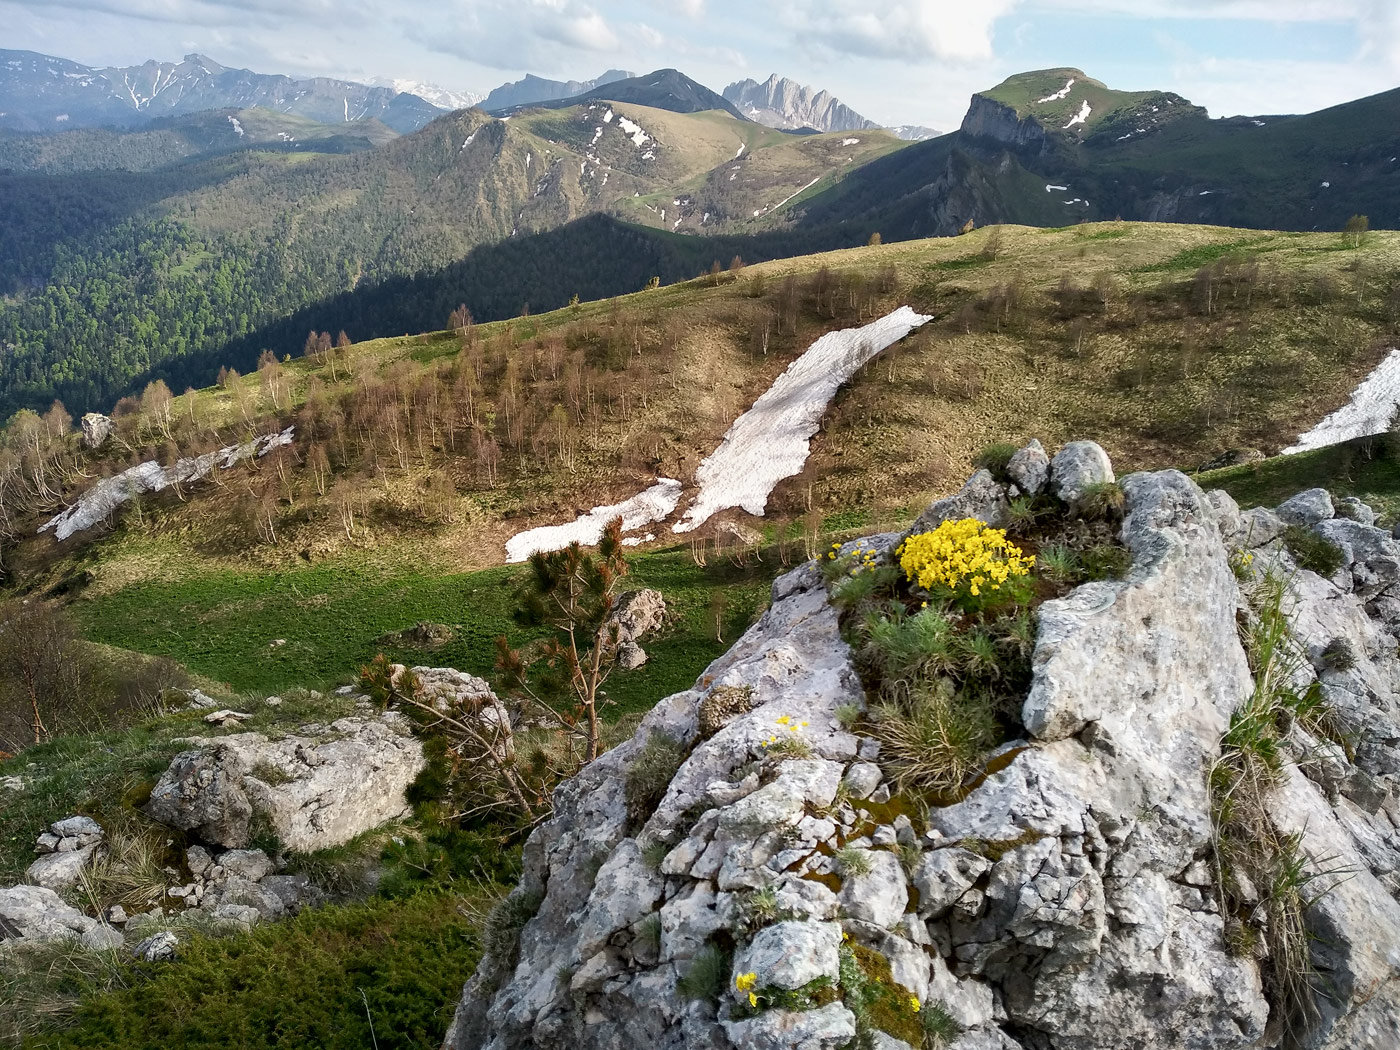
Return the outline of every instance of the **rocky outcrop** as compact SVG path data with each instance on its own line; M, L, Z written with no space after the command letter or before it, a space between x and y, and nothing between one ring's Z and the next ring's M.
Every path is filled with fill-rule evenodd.
M201 746L178 755L156 786L144 811L155 820L188 832L209 844L237 849L249 845L254 814L260 814L288 850L307 852L342 844L365 831L404 815L409 809L404 793L425 765L421 745L410 735L403 716L389 711L377 719L345 718L326 726L304 726L301 733L273 740L255 732L194 741Z
M46 887L21 885L0 889L0 947L7 941L40 942L59 940L73 940L95 949L112 947L122 941L121 935L108 926L86 915L69 905L53 890Z
M852 110L825 90L814 90L790 79L773 74L761 84L751 79L730 84L723 90L723 97L731 102L750 119L767 126L782 129L810 128L821 132L856 131L877 128L876 124Z
M956 1050L990 1047L1065 1050L1232 1050L1277 1045L1282 1030L1257 958L1231 950L1215 874L1209 776L1234 713L1255 689L1236 623L1249 609L1237 577L1251 547L1255 575L1273 566L1290 574L1293 634L1313 660L1299 671L1300 687L1312 681L1359 741L1349 752L1291 727L1274 818L1282 833L1297 832L1309 873L1338 872L1308 909L1319 1016L1300 1041L1311 1050L1394 1048L1400 1035L1400 803L1400 672L1396 637L1385 621L1390 585L1374 590L1370 562L1389 555L1368 532L1355 537L1335 581L1295 568L1269 513L1245 514L1223 493L1205 494L1180 472L1125 476L1122 536L1133 562L1123 579L1089 583L1040 606L1031 685L1020 716L1025 730L988 760L988 775L950 803L911 814L880 767L879 743L846 730L848 712L864 707L863 691L817 569L807 564L775 582L769 612L689 690L661 701L631 739L559 788L554 815L527 842L522 880L503 913L518 916L518 937L499 938L465 989L445 1046L471 1049L845 1047L856 1032L843 992L802 1009L749 1008L746 989L841 988L843 943L884 959L892 986L957 1022ZM628 775L658 733L686 754L654 812L627 805ZM927 521L1006 500L991 475L968 484L965 504L929 510ZM715 945L734 949L709 998L689 999L695 974L715 964ZM1065 459L1113 477L1097 445ZM1334 638L1346 639L1355 656L1348 667L1325 652ZM1327 517L1313 528L1371 527ZM901 1047L893 1035L877 1032L877 1046ZM863 544L885 552L896 536Z
M77 883L102 847L104 832L97 822L86 816L73 816L53 823L36 841L35 851L41 855L27 869L26 876L32 883L58 891L68 889Z
M997 143L1019 149L1026 148L1039 151L1047 145L1047 129L1033 116L1020 117L1015 108L980 94L974 94L968 111L961 124L962 134L973 138L991 140Z

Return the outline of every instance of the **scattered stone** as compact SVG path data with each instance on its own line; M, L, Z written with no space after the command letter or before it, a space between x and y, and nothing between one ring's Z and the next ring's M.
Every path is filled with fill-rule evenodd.
M273 870L273 863L263 850L248 850L234 849L220 854L217 861L226 876L243 878L253 882L261 880Z
M375 640L378 645L426 649L438 648L456 639L456 631L448 625L426 621L420 621L411 627L399 631L386 633Z
M67 818L56 822L50 825L50 831L55 835L61 838L88 836L101 837L104 833L100 825L90 817L80 815Z
M662 593L653 589L643 589L624 593L619 597L608 622L617 626L620 641L634 641L658 630L664 625L667 609Z
M167 962L175 960L179 937L172 931L161 931L139 941L131 950L133 957L146 962Z
M838 950L843 938L840 925L831 922L787 921L765 927L753 936L753 940L736 954L734 965L735 974L755 973L756 986L762 987L771 985L793 991L821 977L836 979L838 971ZM746 1000L746 993L731 981L730 992L739 1001Z
M124 908L120 904L109 906L104 915L108 923L114 926L123 925L128 921L128 916Z
M618 666L624 670L635 670L646 664L648 660L648 655L642 647L632 640L627 640L620 643L617 650L617 658Z
M1197 467L1197 472L1202 473L1261 461L1266 458L1260 450L1252 448L1233 448L1224 451Z
M85 947L95 951L113 950L121 947L125 943L122 933L105 924L98 923L81 935L81 941Z
M1375 526L1378 516L1376 511L1357 497L1349 496L1334 501L1334 512L1336 517L1353 520L1368 526Z
M850 798L863 800L867 798L876 790L883 780L883 774L879 766L871 762L856 762L848 768L843 778Z
M77 884L83 873L93 860L98 847L94 844L78 849L47 854L34 861L26 870L26 878L37 885L54 890L66 890Z
M204 722L225 727L231 727L236 726L241 722L252 717L250 713L239 712L228 709L221 709L205 715Z
M0 888L0 944L7 937L44 941L77 938L97 925L95 921L69 905L52 889L32 884Z

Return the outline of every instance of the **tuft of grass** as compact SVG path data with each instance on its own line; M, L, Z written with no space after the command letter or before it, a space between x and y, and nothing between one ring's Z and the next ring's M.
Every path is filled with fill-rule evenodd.
M1344 565L1344 555L1340 548L1334 543L1310 529L1296 525L1290 525L1285 530L1281 540L1300 568L1309 570L1325 578L1329 578L1337 573Z
M686 755L686 749L665 734L653 733L634 758L625 775L624 792L630 822L639 827L655 811Z
M731 955L716 945L706 945L695 955L686 971L677 981L677 991L684 999L716 1002L727 988L731 966Z
M654 871L659 869L666 856L671 852L672 845L664 840L657 839L650 842L641 849L641 859L648 868Z
M1091 520L1106 520L1121 517L1126 503L1126 496L1121 486L1115 481L1104 481L1089 485L1081 495L1075 507L1084 518Z
M863 709L857 704L842 704L835 709L835 716L838 722L844 729L849 730L853 728L863 715Z
M870 851L851 847L843 847L836 852L834 858L842 873L847 878L856 878L869 875L873 870L873 859Z
M1009 480L1007 472L1009 462L1019 449L1017 445L1009 442L994 442L983 447L973 458L974 467L988 470L997 481L1005 482Z
M508 969L515 965L521 930L537 913L543 901L543 894L518 888L494 905L487 918L482 933L482 944L485 951L494 957L498 964L502 964Z
M1328 670L1339 672L1345 672L1355 667L1356 663L1355 653L1349 641L1342 637L1334 637L1326 645L1320 654L1322 666Z
M944 1050L953 1043L962 1032L962 1028L942 1004L929 1002L925 1004L919 1013L924 1035L923 1046L924 1050Z
M900 789L922 789L937 792L954 792L978 767L982 755L999 740L1000 729L991 704L975 695L955 694L949 689L921 689L906 705L881 704L872 709L873 734L881 743L881 764L893 777Z
M1054 583L1069 584L1077 581L1081 576L1082 568L1078 552L1066 544L1050 543L1041 548L1036 556L1036 564L1042 576Z
M1132 555L1127 549L1116 544L1103 543L1094 545L1083 551L1079 556L1084 578L1090 580L1122 580L1126 575L1132 566Z

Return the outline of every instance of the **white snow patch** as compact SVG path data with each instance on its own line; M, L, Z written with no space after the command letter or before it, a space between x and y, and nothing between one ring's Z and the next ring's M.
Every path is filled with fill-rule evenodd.
M289 427L284 430L196 457L181 458L170 467L163 467L156 461L147 461L95 484L70 507L39 527L39 534L52 529L55 537L60 542L105 520L122 504L146 492L158 492L172 485L197 481L211 474L216 467L225 470L246 459L264 456L274 449L291 444L295 427Z
M1215 191L1205 190L1199 192L1198 196L1203 196L1212 194Z
M1061 192L1068 191L1069 187L1065 185L1046 184L1045 189L1047 193L1058 191Z
M651 139L641 126L623 116L618 115L618 126L633 139L634 144L638 149ZM644 159L652 159L648 157Z
M841 141L843 146L849 146L859 144L860 140L859 138L845 138Z
M755 212L755 216L761 214L763 210L770 211L780 209L794 198L813 186L821 180L819 175L800 189L769 208Z
M465 150L474 140L476 132L474 131L468 135L464 141L461 149Z
M1063 99L1068 95L1076 80L1075 78L1070 78L1064 87L1057 92L1040 99L1035 100L1037 104L1042 104Z
M1267 122L1255 119L1250 121L1254 126L1261 127L1266 126L1266 123Z
M737 160L744 152L746 148L745 144L741 143L733 159Z
M605 124L610 123L614 118L614 114L610 107L608 108L603 115L602 119Z
M642 160L654 160L655 156L654 151L649 150L642 155Z
M662 477L655 485L620 503L595 508L570 523L527 530L511 538L506 544L507 562L523 562L536 552L548 552L564 549L574 542L593 547L598 543L608 522L620 516L623 520L623 531L630 532L666 518L674 511L680 499L682 486L680 481Z
M1392 349L1386 357L1353 392L1348 403L1326 417L1313 428L1300 436L1295 444L1283 450L1285 455L1326 447L1354 438L1378 434L1387 431L1400 403L1400 350Z
M1330 188L1330 181L1323 181L1321 184L1321 188Z
M819 338L732 424L719 447L698 466L695 479L700 491L685 513L684 519L673 527L673 532L690 532L721 510L737 506L760 517L777 482L800 473L808 456L810 439L816 433L830 400L858 369L877 354L932 319L905 306L864 327L833 332Z
M640 537L627 537L622 540L623 546L638 546L644 543L653 541L656 538L654 533L648 533Z
M1091 114L1092 110L1089 102L1085 100L1078 111L1065 126L1066 129L1075 125L1085 123Z
M228 120L239 137L243 137L245 133L240 121L230 114L227 118Z

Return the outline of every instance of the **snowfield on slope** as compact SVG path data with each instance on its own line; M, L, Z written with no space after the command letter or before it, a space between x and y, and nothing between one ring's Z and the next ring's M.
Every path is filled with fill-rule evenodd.
M735 506L762 517L771 491L782 480L802 472L810 450L810 443L833 396L868 360L932 319L905 306L864 327L833 332L818 338L729 429L718 449L703 461L695 473L699 492L673 532L689 532L718 512Z
M161 491L170 486L198 481L212 473L215 468L226 470L246 459L265 456L274 449L292 444L294 426L285 430L199 456L182 458L170 467L162 467L157 461L147 461L94 484L70 507L39 527L39 534L52 529L55 537L60 542L105 520L121 505L144 493Z
M628 532L665 519L676 509L681 495L681 481L661 477L655 485L620 503L597 507L569 523L532 529L513 536L506 544L507 562L524 562L534 553L561 550L576 541L585 546L595 546L599 541L608 522L620 516L623 520L623 531Z
M1378 434L1388 430L1400 403L1400 350L1392 349L1386 357L1356 388L1347 404L1324 418L1319 424L1300 436L1295 444L1283 450L1283 454L1291 454L1330 446L1353 438Z

